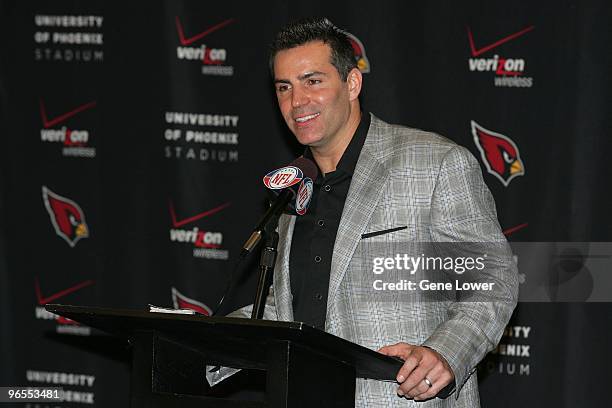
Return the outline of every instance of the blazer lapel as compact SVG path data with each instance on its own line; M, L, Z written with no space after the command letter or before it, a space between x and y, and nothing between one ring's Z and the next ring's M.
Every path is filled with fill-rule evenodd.
M328 299L328 306L333 301L342 280L352 257L379 200L388 176L388 171L376 157L376 153L382 143L379 139L375 129L376 118L372 116L372 123L355 169L343 211L336 238L331 266Z
M278 230L279 234L279 242L276 266L273 278L275 305L278 320L283 321L293 321L292 297L290 283L289 264L291 244L296 217L284 215L280 217Z

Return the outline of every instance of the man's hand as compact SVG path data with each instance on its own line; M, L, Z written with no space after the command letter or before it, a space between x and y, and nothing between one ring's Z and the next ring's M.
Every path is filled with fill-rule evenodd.
M405 343L396 343L398 344L383 347L378 351L383 354L402 358L404 362L396 377L397 381L400 385L397 391L398 395L403 396L417 400L423 400L431 398L437 395L439 391L454 380L454 375L447 361L436 351L426 347L412 345Z

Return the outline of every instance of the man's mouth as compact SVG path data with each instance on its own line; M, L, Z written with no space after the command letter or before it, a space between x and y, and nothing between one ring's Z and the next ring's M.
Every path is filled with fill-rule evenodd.
M321 114L317 112L312 114L295 118L294 119L297 123L297 124L301 126L306 124L318 117Z

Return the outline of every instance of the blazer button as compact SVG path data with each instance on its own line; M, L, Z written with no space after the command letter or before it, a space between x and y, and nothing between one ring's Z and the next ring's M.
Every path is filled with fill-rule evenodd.
M324 226L325 223L324 220L320 219L320 221L319 219L317 223L320 227Z
M322 259L321 257L317 255L317 256L314 257L315 262L319 263L319 261L320 263Z
M328 192L331 191L331 187L330 185L326 185L323 187L324 191Z
M318 293L315 295L316 300L320 300L322 299L322 295Z

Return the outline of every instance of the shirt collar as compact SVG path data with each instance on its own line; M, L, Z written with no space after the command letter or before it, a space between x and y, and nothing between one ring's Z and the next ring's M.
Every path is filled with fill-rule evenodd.
M352 176L362 149L370 126L371 118L369 112L363 111L361 114L360 122L349 144L343 154L336 168L335 172L342 172ZM309 159L316 163L313 157L310 147L306 147L304 154L304 157Z

